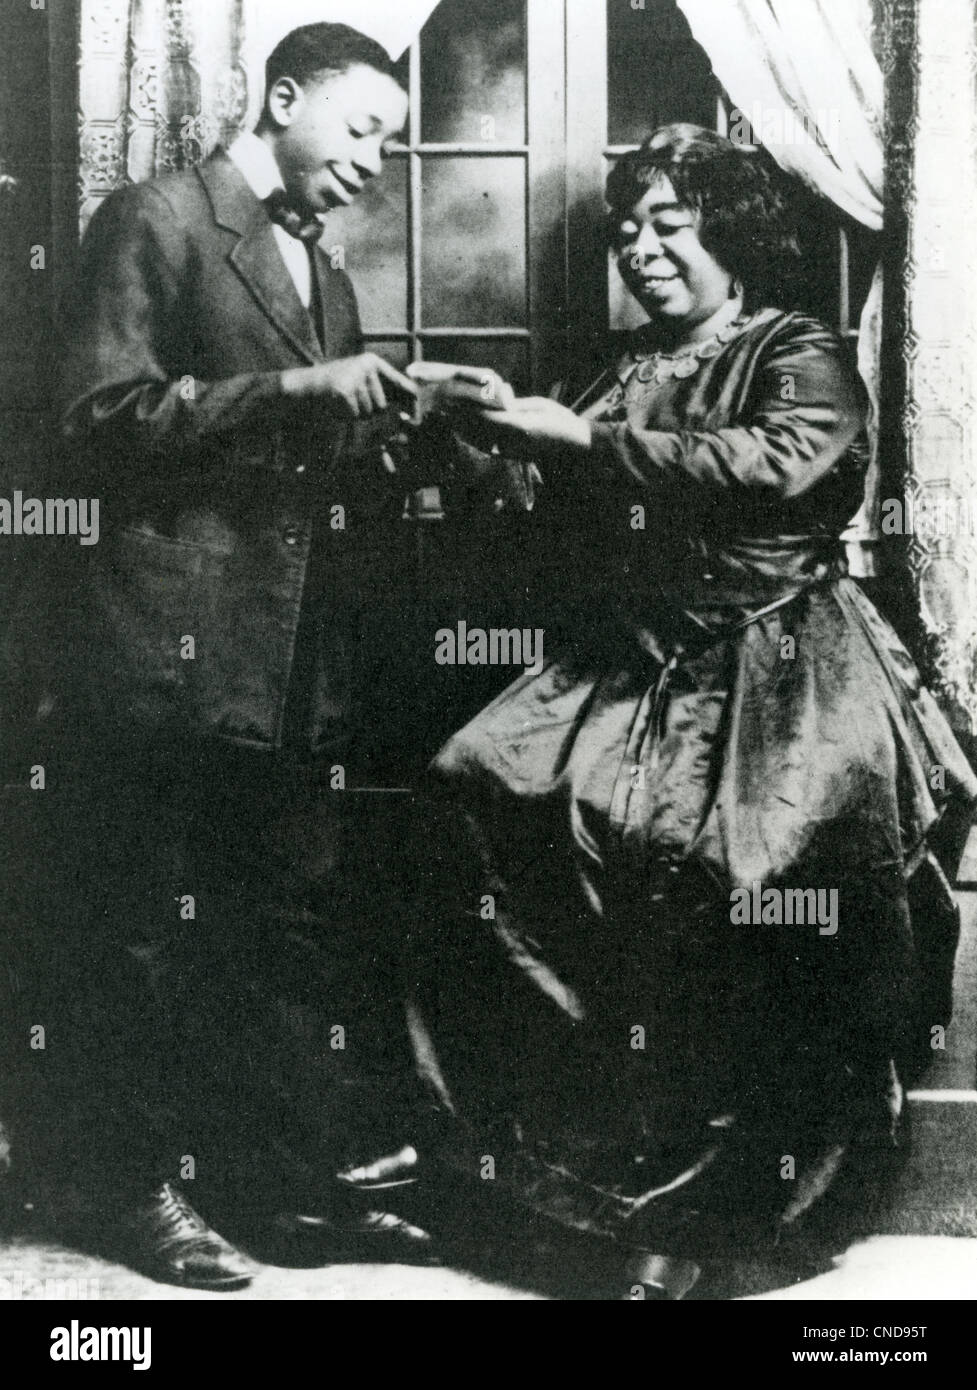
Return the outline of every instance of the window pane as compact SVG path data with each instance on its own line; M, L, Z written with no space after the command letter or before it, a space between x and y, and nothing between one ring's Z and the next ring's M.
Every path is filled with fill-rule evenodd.
M367 350L374 352L389 362L400 371L404 371L412 359L410 344L406 341L368 339L366 343Z
M529 375L528 364L528 340L480 338L438 338L424 340L424 360L471 366L484 366L494 370L510 383L518 394L525 394L528 390Z
M608 0L608 142L613 145L639 143L659 125L675 121L688 121L715 129L715 83L708 58L692 37L689 26L673 0L645 0L644 8L634 8L623 0Z
M428 143L492 141L520 144L526 141L526 67L525 0L494 0L491 5L473 5L470 0L442 0L422 33L422 139Z
M526 250L525 167L523 159L470 157L425 158L423 172L422 285L422 326L523 326L526 321Z
M341 247L345 263L356 290L364 330L368 332L392 328L405 328L407 321L407 161L399 156L387 161L380 175L369 182L363 192L350 207L331 212L327 222L323 248Z

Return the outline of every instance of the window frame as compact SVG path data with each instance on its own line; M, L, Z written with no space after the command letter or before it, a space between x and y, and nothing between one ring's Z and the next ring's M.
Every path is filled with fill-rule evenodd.
M406 344L410 361L438 358L437 343L465 338L487 343L516 340L525 344L529 381L538 390L555 352L554 339L561 336L552 311L564 292L565 278L549 247L553 227L565 228L566 191L562 172L564 149L565 99L563 76L565 45L565 0L535 0L525 4L526 46L525 86L527 119L526 142L433 142L422 139L422 43L419 35L409 49L409 113L407 142L391 147L390 158L407 160L407 295L405 327L379 327L364 334L366 342L378 345L393 342ZM422 288L424 227L423 180L425 161L447 158L506 158L522 160L525 207L524 326L426 326Z
M439 359L439 344L464 339L485 343L485 361L492 361L491 344L508 340L525 344L530 390L544 392L562 371L568 356L598 349L611 332L607 256L603 237L605 181L611 162L638 146L608 143L609 90L607 0L525 0L527 141L435 142L422 140L422 36L417 37L408 51L410 110L407 142L392 147L391 158L407 161L407 298L405 326L379 326L364 335L370 344L404 343L409 360ZM429 326L424 323L422 280L424 226L423 173L426 160L489 157L522 160L525 209L525 326ZM850 232L839 213L828 273L835 279L833 327L856 349L859 329L852 313ZM735 107L715 77L711 78L717 133L727 134Z

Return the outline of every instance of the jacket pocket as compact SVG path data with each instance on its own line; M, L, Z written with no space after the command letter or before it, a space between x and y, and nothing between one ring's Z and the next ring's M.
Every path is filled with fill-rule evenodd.
M86 707L110 721L155 726L184 722L191 714L188 699L202 613L207 607L207 595L220 587L227 553L204 545L180 541L132 528L120 528L105 537L92 561L74 626L75 641L81 645L81 666L87 676Z

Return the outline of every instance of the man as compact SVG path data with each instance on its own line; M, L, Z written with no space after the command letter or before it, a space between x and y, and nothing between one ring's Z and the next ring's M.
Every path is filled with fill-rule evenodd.
M258 127L199 167L117 192L98 211L85 238L63 340L64 487L101 499L101 540L64 566L45 644L59 659L43 708L61 889L49 912L50 1064L44 1078L67 1137L61 1162L108 1206L93 1213L111 1247L157 1278L204 1288L241 1287L254 1271L249 1260L205 1224L174 1179L234 1195L236 1209L305 1213L291 1228L326 1233L325 1257L352 1251L363 1232L377 1245L423 1243L424 1233L383 1211L340 1210L336 1170L403 1142L394 1091L381 1085L396 1048L382 1000L396 997L381 929L386 900L365 891L397 837L374 798L352 795L366 721L357 655L373 600L395 585L404 487L379 463L381 442L414 385L362 345L353 287L318 246L324 216L358 196L404 123L408 101L382 48L345 25L314 24L292 32L268 59L265 105ZM405 1163L384 1161L356 1176L397 1180Z

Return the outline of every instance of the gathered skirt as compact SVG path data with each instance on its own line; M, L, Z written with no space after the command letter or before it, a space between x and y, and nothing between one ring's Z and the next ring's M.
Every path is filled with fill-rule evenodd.
M703 622L649 609L648 621L599 626L535 673L522 676L446 744L432 766L425 833L428 868L414 941L410 1023L415 1059L434 1113L441 1158L572 1228L648 1247L707 1249L794 1221L825 1192L865 1133L894 1140L905 1080L920 1070L939 1029L948 1030L958 921L949 886L977 794L973 772L898 638L854 582L844 577L820 584L751 622Z

